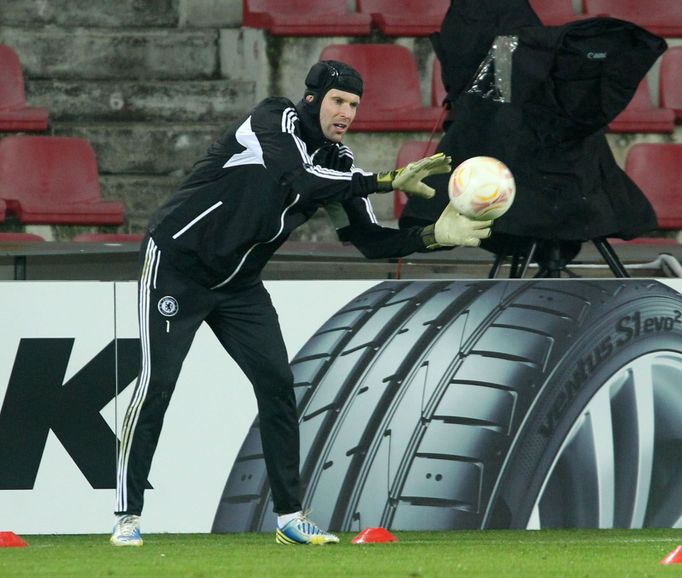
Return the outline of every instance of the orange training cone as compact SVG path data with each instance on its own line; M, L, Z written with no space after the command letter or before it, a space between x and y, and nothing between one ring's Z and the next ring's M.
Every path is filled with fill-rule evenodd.
M0 547L27 547L28 545L25 541L13 532L9 531L0 532Z
M379 543L398 542L398 540L391 532L384 528L381 527L377 528L367 528L360 532L351 542L354 544Z
M662 560L661 559L661 564L667 565L672 564L677 564L682 563L682 546L678 546L672 551Z

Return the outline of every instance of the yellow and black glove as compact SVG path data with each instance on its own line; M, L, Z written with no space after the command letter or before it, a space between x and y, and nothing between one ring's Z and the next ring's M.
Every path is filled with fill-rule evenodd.
M395 170L377 174L377 182L380 187L379 192L385 192L393 190L403 191L406 195L430 199L435 195L435 190L422 182L423 178L439 174L448 174L451 170L451 157L441 153L437 154L415 161Z
M427 249L436 249L442 247L463 246L476 247L480 245L482 239L488 238L491 234L491 220L481 221L472 220L458 213L452 205L448 204L435 224L424 227L422 234L422 238Z

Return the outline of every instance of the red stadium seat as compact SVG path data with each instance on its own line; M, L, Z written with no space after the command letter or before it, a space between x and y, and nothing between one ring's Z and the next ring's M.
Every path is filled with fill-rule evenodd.
M331 59L347 63L359 71L364 81L364 91L358 113L350 129L352 131L431 131L438 126L441 116L442 107L423 107L420 80L416 60L412 52L406 47L395 44L345 44L327 46L321 51L320 59Z
M410 162L429 156L435 153L437 145L437 141L409 141L402 144L398 152L396 160L396 168L404 166ZM397 220L400 216L407 201L406 195L401 191L394 191L394 216Z
M559 26L586 16L583 14L575 14L572 0L529 0L530 5L545 26Z
M660 70L660 80L659 89L661 106L672 109L675 115L677 122L682 122L682 46L677 46L668 49L662 56Z
M626 158L625 171L640 188L651 203L657 216L659 228L665 230L682 230L682 144L658 143L639 143L632 146L629 150Z
M450 0L357 0L357 9L359 13L370 15L374 25L386 36L427 36L439 30L450 4Z
M73 241L80 242L113 243L140 243L144 238L144 234L122 233L80 233L74 237Z
M653 105L646 76L640 83L635 94L624 110L610 123L609 128L610 132L627 133L670 133L674 132L675 116L673 111L668 108L660 108Z
M15 51L7 45L0 44L0 131L8 132L13 131L45 131L48 126L48 111L44 108L27 106L25 92L23 72L19 58Z
M366 36L371 33L370 15L347 11L346 1L330 0L243 0L243 27L266 29L271 35L282 36Z
M585 12L591 16L600 16L607 15L611 17L629 21L647 29L651 32L663 37L682 37L682 2L677 0L584 0Z
M24 232L0 232L0 242L5 243L13 243L36 242L45 242L45 239L41 236L37 234Z
M105 202L101 200L98 170L95 152L87 140L71 137L35 136L11 136L0 140L0 199L4 200L10 213L15 213L21 223L102 225L106 224L117 225L123 223L124 211L123 204L116 202Z

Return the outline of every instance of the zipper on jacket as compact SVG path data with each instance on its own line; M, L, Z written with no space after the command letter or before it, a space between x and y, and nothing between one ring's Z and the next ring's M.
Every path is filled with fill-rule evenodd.
M210 288L213 290L222 287L231 281L241 269L248 256L257 246L272 243L279 237L283 230L285 217L290 208L294 206L300 200L300 194L297 194L295 198L283 211L280 217L280 227L276 234L273 237L266 241L254 243L244 254L237 266L230 276L220 283Z

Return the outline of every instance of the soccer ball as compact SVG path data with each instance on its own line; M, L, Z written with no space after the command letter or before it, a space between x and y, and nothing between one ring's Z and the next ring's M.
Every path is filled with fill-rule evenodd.
M459 213L473 220L490 220L495 219L506 213L514 201L516 188L512 173L506 165L495 158L484 156L477 156L464 161L455 168L449 180L448 193L451 204Z

